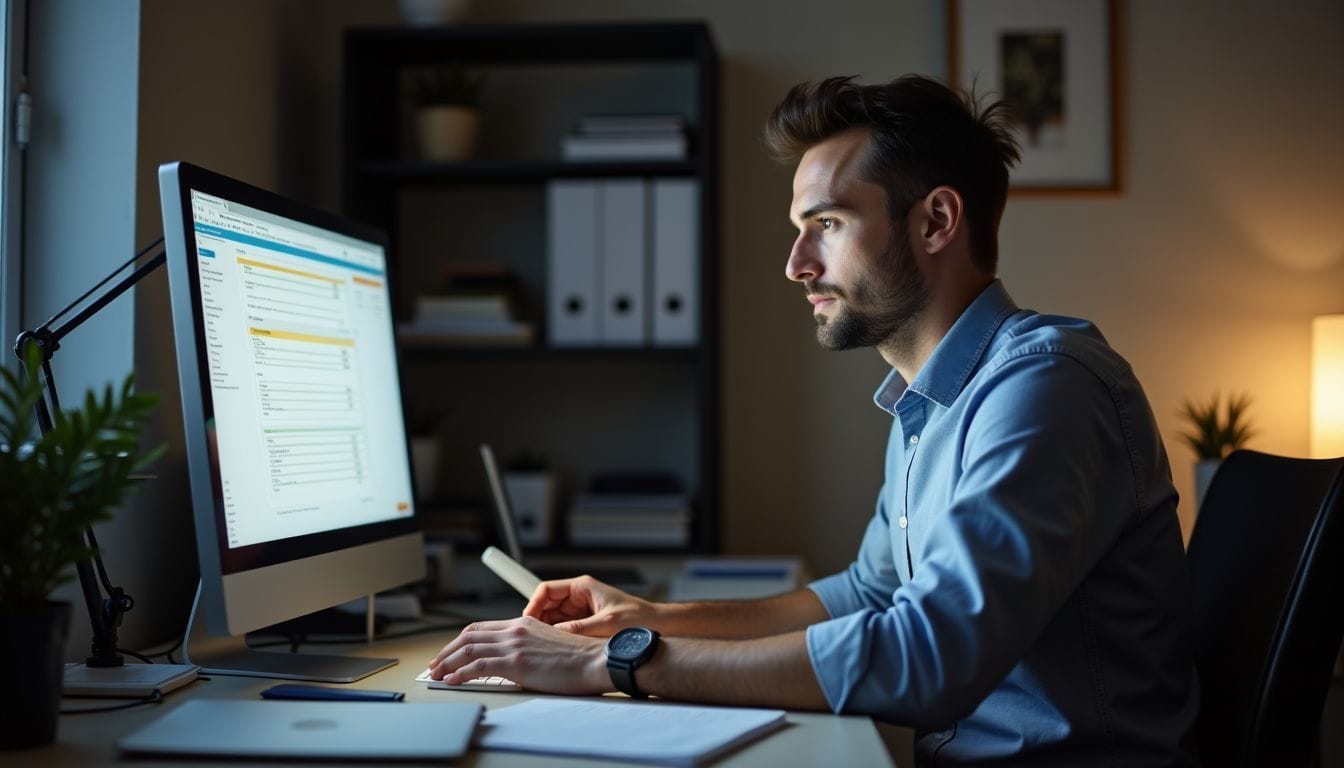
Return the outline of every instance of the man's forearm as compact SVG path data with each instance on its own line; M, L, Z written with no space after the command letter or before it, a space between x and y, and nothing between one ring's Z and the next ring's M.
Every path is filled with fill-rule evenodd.
M796 631L829 618L828 613L818 597L809 589L804 588L780 595L756 600L735 600L656 604L653 628L668 636L730 639L760 638Z
M664 639L652 659L638 670L637 683L642 692L668 699L733 705L778 707L792 709L825 710L829 707L811 666L803 630L777 636L741 641L673 637Z

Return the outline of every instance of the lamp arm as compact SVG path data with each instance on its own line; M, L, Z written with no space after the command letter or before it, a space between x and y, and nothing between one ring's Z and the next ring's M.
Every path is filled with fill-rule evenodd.
M72 310L163 241L160 237L117 268L97 284L35 329L21 332L15 340L14 353L24 362L29 344L36 344L42 352L41 361L46 399L39 398L36 407L39 428L44 435L53 428L53 415L60 412L59 398L50 362L63 338L166 262L166 251L161 251L115 284L64 324L52 327L63 316ZM82 536L81 544L87 544L92 550L91 557L76 562L77 573L92 627L92 652L85 662L90 667L121 666L125 661L117 651L117 628L121 623L123 613L134 605L133 599L120 588L111 586L99 553L93 532L90 527ZM105 598L99 584L99 575L109 594Z

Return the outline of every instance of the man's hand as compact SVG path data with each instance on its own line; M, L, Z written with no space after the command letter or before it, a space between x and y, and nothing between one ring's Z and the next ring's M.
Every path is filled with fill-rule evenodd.
M543 582L536 590L522 614L570 633L592 637L609 637L621 629L634 626L649 626L656 629L655 607L652 603L630 595L587 576L581 576L576 578Z
M432 678L456 685L481 676L501 676L512 680L528 690L571 695L599 694L613 689L606 667L605 645L602 641L559 630L532 618L523 617L505 621L480 622L469 625L431 660L428 666Z

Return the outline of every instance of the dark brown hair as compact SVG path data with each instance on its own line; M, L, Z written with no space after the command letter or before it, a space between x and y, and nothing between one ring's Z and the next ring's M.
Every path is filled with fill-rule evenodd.
M1010 116L1006 102L996 100L981 110L973 94L959 94L936 80L908 74L882 85L858 85L852 77L832 77L816 83L800 83L791 89L766 122L763 139L768 152L780 162L795 162L811 147L850 128L867 127L871 133L862 176L886 190L888 213L893 221L902 220L912 205L941 184L955 188L964 200L972 261L992 274L997 267L997 231L1006 201L1009 167L1020 159L1019 147L1009 128Z

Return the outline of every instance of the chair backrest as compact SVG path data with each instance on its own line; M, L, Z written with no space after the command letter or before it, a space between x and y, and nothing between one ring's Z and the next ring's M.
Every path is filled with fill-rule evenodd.
M1226 458L1214 477L1198 516L1188 551L1194 606L1196 659L1201 688L1199 751L1205 766L1307 766L1316 752L1321 716L1344 626L1344 459L1318 460L1279 457L1251 451L1237 451Z

